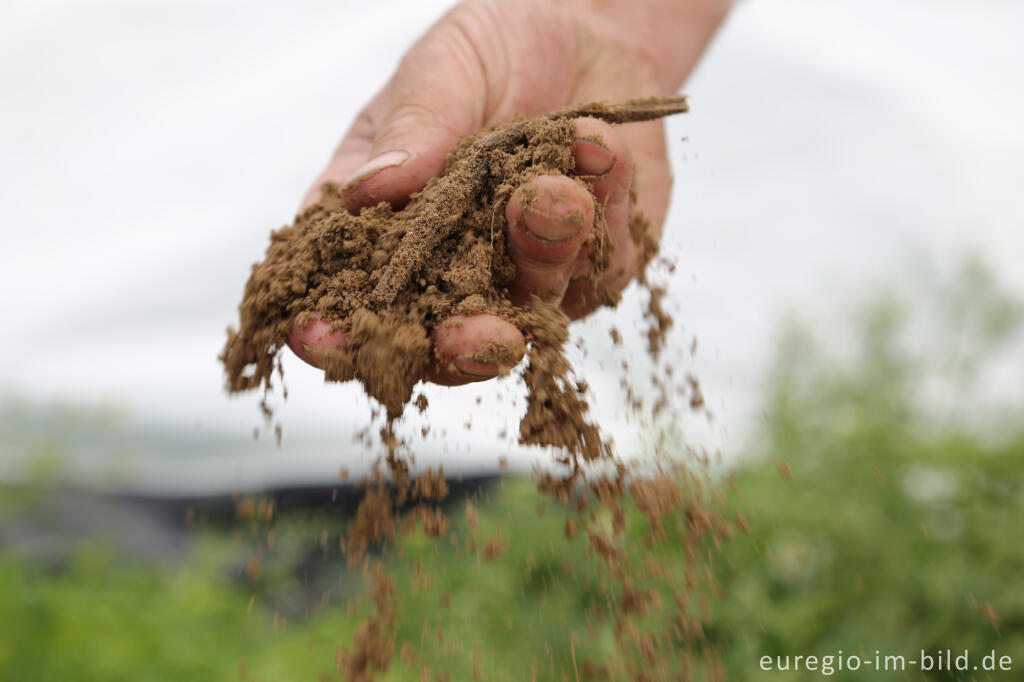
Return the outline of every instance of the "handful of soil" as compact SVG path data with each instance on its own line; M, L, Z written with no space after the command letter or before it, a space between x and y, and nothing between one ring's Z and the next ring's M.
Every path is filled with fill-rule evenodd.
M237 392L270 385L279 352L284 348L292 320L302 327L316 314L335 329L347 330L346 349L319 353L327 381L360 380L368 394L385 406L390 421L399 418L431 359L430 329L452 315L488 312L519 327L530 348L525 377L529 392L527 412L520 426L521 443L556 446L588 461L609 454L596 428L585 420L586 404L570 375L571 368L561 349L568 337L568 319L560 310L535 298L527 307L512 306L506 289L516 270L508 252L504 208L515 188L541 174L572 174L576 117L591 116L614 124L650 120L687 110L685 97L664 97L610 104L598 102L573 106L538 118L513 120L466 136L449 156L443 176L433 179L399 211L384 202L353 215L345 208L338 188L326 185L321 201L298 215L294 224L274 232L264 261L253 266L240 307L240 328L228 330L228 339L220 357L226 370L228 391ZM612 247L599 210L589 243L590 269L586 277L595 283L609 266ZM631 238L644 240L642 215L631 215ZM503 349L489 347L480 361L502 364ZM640 252L652 256L654 247L648 243Z

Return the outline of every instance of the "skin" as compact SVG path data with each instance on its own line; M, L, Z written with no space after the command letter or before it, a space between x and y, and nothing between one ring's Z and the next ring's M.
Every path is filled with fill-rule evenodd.
M324 182L342 186L347 207L354 212L385 200L398 207L444 169L447 154L464 135L517 114L535 117L576 102L600 99L615 100L676 92L728 11L726 0L468 0L454 7L409 49L393 76L363 109L303 201L302 209L317 201ZM559 304L571 319L578 319L595 309L599 296L580 276L586 271L586 252L581 247L594 225L595 200L601 204L614 249L613 264L596 287L620 291L636 276L637 248L629 237L627 223L631 187L638 193L638 208L649 218L655 238L660 237L672 183L662 121L615 127L591 118L576 119L575 176L591 187L593 196L570 177L550 175L536 178L515 190L505 210L516 275L508 290L513 302L524 302L534 295ZM522 357L526 347L521 332L511 324L487 314L447 319L432 331L436 361L427 378L451 385L491 379L509 368L474 362L470 357L487 342L505 343ZM303 327L291 326L288 345L303 360L317 367L319 351L344 347L345 332L330 333L328 324L316 319Z

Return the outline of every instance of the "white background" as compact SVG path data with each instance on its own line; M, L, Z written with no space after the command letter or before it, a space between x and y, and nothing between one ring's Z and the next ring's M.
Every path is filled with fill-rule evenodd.
M1 391L31 405L62 403L115 406L127 415L129 433L172 433L187 439L163 451L148 445L125 479L134 487L206 489L332 479L342 464L358 472L374 454L352 444L352 433L368 424L370 405L354 387L323 386L317 373L286 358L290 399L279 415L286 431L283 447L251 439L257 398L227 398L216 358L251 264L261 257L270 230L290 222L299 199L358 109L386 79L404 50L450 3L438 1L324 2L215 1L33 2L5 2L0 21L0 307L4 319ZM977 250L1014 289L1024 292L1024 40L1024 4L1014 0L977 2L941 0L749 0L738 7L686 88L693 112L669 123L677 182L664 247L680 265L673 286L684 336L701 339L695 366L716 419L692 426L692 444L732 455L759 429L756 401L782 311L825 309L866 284L894 274L913 252L942 264ZM496 456L510 450L493 434L516 421L513 386L432 391L434 430L448 435L415 448L421 463L445 460L450 470L493 470ZM623 422L615 395L594 408L625 450L638 447L636 428ZM596 340L581 370L594 384L614 386L618 379L597 366L604 347ZM636 326L635 299L628 298L616 321L626 331ZM606 334L608 316L575 330L582 336ZM538 453L512 451L513 466L529 466ZM112 454L100 448L89 456L103 461ZM81 471L105 471L92 460ZM475 412L473 431L461 426Z

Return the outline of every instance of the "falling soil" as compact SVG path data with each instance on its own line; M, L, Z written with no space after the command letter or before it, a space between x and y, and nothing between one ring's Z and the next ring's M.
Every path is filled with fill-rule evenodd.
M449 493L442 469L413 478L392 426L411 401L422 414L429 408L425 395L412 400L413 389L442 359L433 355L430 332L451 316L488 312L520 328L529 347L524 373L528 406L519 428L519 443L549 447L566 475L539 475L538 487L577 510L564 524L566 543L583 534L593 556L609 576L600 589L608 596L609 610L596 609L595 619L613 618L617 653L602 661L578 661L573 633L572 658L576 679L665 680L675 640L703 641L699 616L692 614L692 594L698 575L665 576L653 554L638 558L623 552L627 507L645 517L652 544L665 539L669 528L684 529L687 553L697 557L704 539L729 537L730 525L702 502L693 478L659 468L652 477L635 476L615 455L610 442L587 417L586 383L575 381L564 349L569 339L568 318L558 307L535 298L524 306L512 305L506 288L516 272L506 242L505 206L514 190L541 174L572 175L576 117L591 116L616 124L650 120L687 110L682 96L574 106L539 118L514 120L468 135L449 156L445 172L398 209L384 203L349 214L337 187L325 186L321 200L300 214L294 224L273 233L265 260L253 267L240 308L240 328L230 330L221 356L231 393L262 387L268 392L292 323L302 327L316 317L345 333L345 350L319 351L316 357L328 381L358 381L386 410L387 423L381 431L387 475L377 471L349 528L345 547L351 566L363 563L374 611L358 626L352 646L338 649L337 668L345 680L368 680L387 670L395 650L395 623L400 600L379 562L364 561L366 550L391 541L415 525L431 538L457 537L439 505ZM480 541L478 508L466 502L466 551L497 563L508 547L508 538L496 533ZM663 350L673 318L663 308L664 288L649 287L647 346L653 359ZM585 278L595 284L609 267L613 250L599 209L586 248L591 256ZM657 251L642 214L632 212L629 233L638 247L640 273ZM487 343L472 356L475 361L509 368L518 361L518 349ZM646 630L641 616L673 607L677 610L665 632ZM695 378L689 377L690 407L698 409L705 403ZM400 657L405 662L418 660L412 644L405 642ZM587 464L606 463L602 474L587 477ZM609 333L616 347L622 343L621 332L613 327ZM614 306L619 295L606 292L601 301ZM641 405L623 377L634 410ZM667 395L665 380L653 381Z

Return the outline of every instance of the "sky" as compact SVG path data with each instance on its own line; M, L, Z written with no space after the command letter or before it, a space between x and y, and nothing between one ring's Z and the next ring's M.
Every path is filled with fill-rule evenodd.
M375 456L351 441L369 423L371 405L356 386L323 385L319 373L286 356L289 400L278 409L285 441L252 440L258 396L228 398L216 358L251 264L261 257L270 231L290 222L299 200L358 110L384 82L409 44L451 4L437 1L327 2L131 2L6 2L0 13L0 208L0 305L7 323L0 363L0 393L31 405L99 405L123 415L116 448L91 448L74 467L84 479L99 475L135 433L141 456L123 477L125 486L146 489L212 489L333 480L340 466L363 471ZM730 459L763 428L757 403L784 313L796 310L814 319L874 282L898 276L911 257L954 268L966 253L978 253L1015 291L1024 291L1024 93L1018 83L1024 68L1024 5L1015 1L748 0L739 4L684 90L693 111L667 123L676 182L662 251L678 264L669 282L678 323L674 342L682 362L700 378L714 419L683 415L688 444ZM521 469L543 460L544 454L511 446L495 434L516 424L523 397L513 382L457 389L427 388L435 438L416 446L417 461L470 473L493 470L499 454ZM574 336L588 340L589 356L575 353L581 372L595 387L594 413L625 453L641 452L645 433L626 417L606 331L609 324L636 330L643 296L630 290L620 310L574 326ZM641 355L637 340L622 353L635 363ZM697 357L681 352L698 337ZM412 417L409 434L423 423Z

